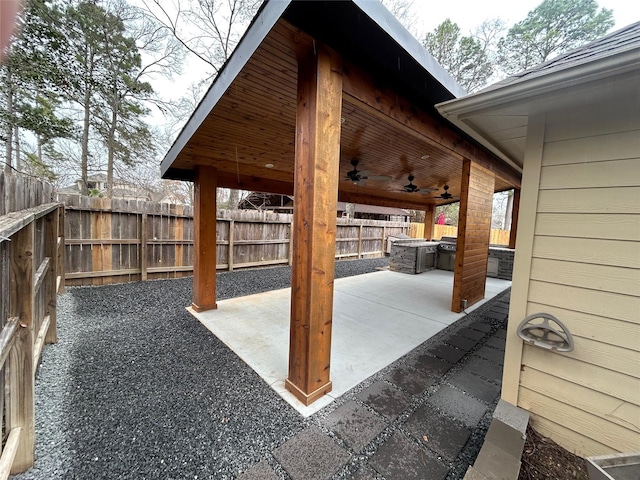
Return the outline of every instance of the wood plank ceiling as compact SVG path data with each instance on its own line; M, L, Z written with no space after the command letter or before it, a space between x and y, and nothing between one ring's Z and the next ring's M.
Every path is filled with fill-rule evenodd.
M192 170L198 165L209 165L218 169L218 186L287 194L293 194L293 181L296 116L298 53L314 48L313 39L281 18L255 52L204 121L175 158L171 169ZM433 197L441 193L445 184L450 186L449 192L459 198L463 160L445 148L439 148L435 142L408 134L399 122L389 117L374 115L348 96L343 96L339 200L420 209L451 202ZM364 184L355 184L347 178L347 172L353 169L352 159L358 159L358 170L367 170L369 175L386 176L386 180L369 180ZM496 177L495 192L513 188L513 181ZM414 175L413 183L423 191L415 193L404 193L403 186L409 184L408 175Z

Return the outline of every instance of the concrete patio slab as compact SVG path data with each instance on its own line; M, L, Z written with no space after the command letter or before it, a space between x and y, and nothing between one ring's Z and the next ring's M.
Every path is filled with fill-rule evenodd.
M197 319L240 357L292 406L304 416L313 414L356 385L404 355L463 316L450 311L453 278L453 272L434 270L417 275L411 275L388 271L382 271L335 280L331 368L333 392L306 407L283 387L288 370L290 289L282 289L218 302L218 309L199 313L188 309ZM472 311L509 287L512 282L488 277L485 300L470 307L467 312Z

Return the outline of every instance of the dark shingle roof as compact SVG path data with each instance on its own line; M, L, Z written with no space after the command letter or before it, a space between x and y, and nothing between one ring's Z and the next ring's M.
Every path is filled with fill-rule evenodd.
M636 22L621 29L571 51L560 55L546 62L507 78L488 87L484 91L493 90L505 86L550 74L568 68L598 60L615 54L619 54L629 50L640 49L640 22Z

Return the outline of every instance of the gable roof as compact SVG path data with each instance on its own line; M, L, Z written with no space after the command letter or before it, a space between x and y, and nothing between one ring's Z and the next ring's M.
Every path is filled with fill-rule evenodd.
M369 170L372 176L391 178L388 182L360 186L344 181L340 183L339 198L344 201L407 208L425 209L427 205L446 203L443 199L407 194L402 188L411 174L421 190L440 189L447 183L453 195L459 197L464 159L471 159L496 174L495 191L505 190L520 183L520 171L501 162L438 115L433 104L465 94L450 76L379 2L370 0L314 1L270 0L261 7L241 41L180 133L160 165L163 178L192 180L199 165L217 169L217 185L223 187L291 195L293 190L299 61L313 57L317 44L333 51L340 60L343 89L340 135L340 178L344 179L354 159L360 161L358 170Z

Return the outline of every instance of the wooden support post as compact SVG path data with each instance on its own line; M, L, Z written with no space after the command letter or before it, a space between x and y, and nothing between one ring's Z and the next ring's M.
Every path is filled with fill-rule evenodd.
M433 237L434 226L435 220L435 205L430 204L425 211L424 228L423 237L429 242Z
M386 226L383 226L382 229L381 248L381 253L383 257L385 254L385 246L386 230Z
M361 224L359 225L358 244L357 257L358 259L362 258L362 241L363 229L363 225Z
M234 220L229 220L228 231L228 271L233 271L234 265L234 234L235 224Z
M46 344L57 343L57 328L56 315L57 295L58 255L59 219L60 207L47 215L45 222L45 257L49 258L49 268L45 277L44 315L49 317L49 327L46 333L45 340Z
M454 282L452 300L452 311L459 312L463 310L463 300L467 308L484 298L485 291L489 244L491 229L492 208L495 177L493 173L465 158L463 165L457 245L454 273Z
M194 260L193 283L193 309L198 312L217 308L216 299L216 204L217 171L214 167L198 166L196 170L194 182Z
M520 204L520 194L521 190L516 188L513 193L512 213L511 226L509 240L509 248L515 249L516 245L517 227L518 223L518 219Z
M146 281L148 276L147 270L148 264L147 260L148 252L147 234L148 224L148 216L146 212L141 213L140 232L140 261L141 277L141 281Z
M8 365L9 369L8 379L10 392L8 422L7 432L17 428L22 428L11 473L15 474L25 471L33 465L35 452L34 433L34 366L33 357L34 335L33 329L34 301L34 279L33 252L35 240L35 222L32 222L13 236L10 249L11 265L11 283L10 316L19 318L19 330L14 347L11 352Z
M295 155L294 198L294 247L293 251L289 371L285 386L301 402L308 405L331 391L330 370L333 293L335 263L337 210L342 92L342 81L340 59L324 45L317 45L315 50L300 60L298 76L298 98Z

